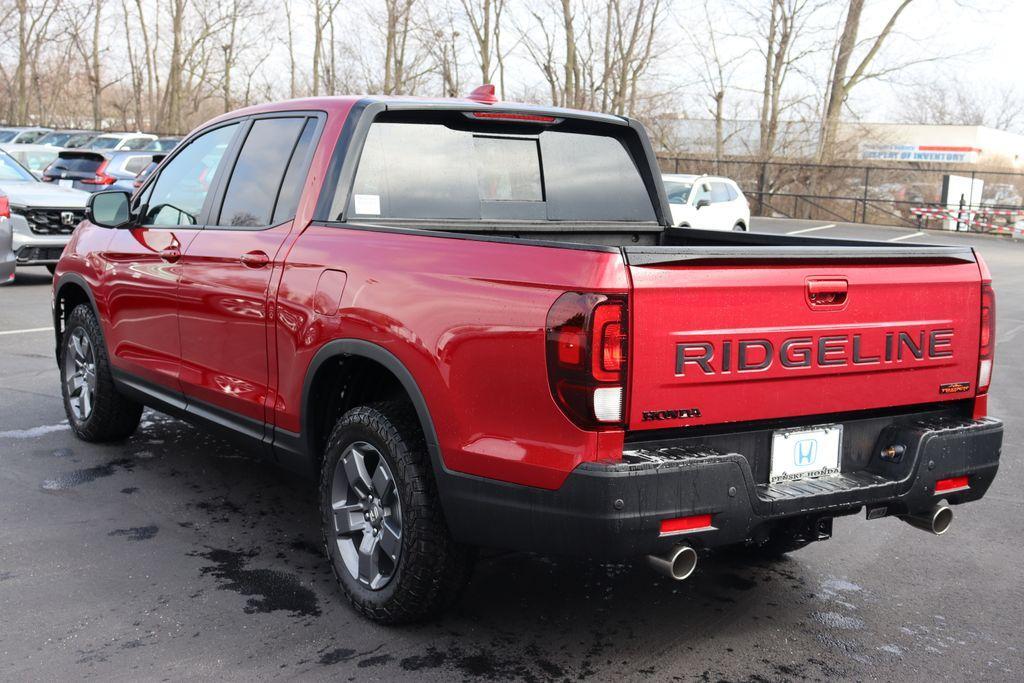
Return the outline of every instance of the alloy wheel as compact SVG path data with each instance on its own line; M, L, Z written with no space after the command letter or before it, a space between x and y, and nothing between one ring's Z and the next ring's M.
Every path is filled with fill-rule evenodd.
M337 548L347 570L354 579L372 590L378 590L386 586L397 570L401 548L402 528L401 505L391 468L378 449L363 440L347 446L335 466L331 492L331 497Z
M66 390L72 413L77 421L84 422L92 414L96 390L96 363L95 350L84 330L76 327L69 335L64 360Z

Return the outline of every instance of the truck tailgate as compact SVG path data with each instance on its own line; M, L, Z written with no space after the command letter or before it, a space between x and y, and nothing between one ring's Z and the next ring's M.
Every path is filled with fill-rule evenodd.
M978 264L968 259L836 259L681 260L660 262L649 257L631 260L629 428L639 430L824 414L963 399L974 395L978 366L980 279Z

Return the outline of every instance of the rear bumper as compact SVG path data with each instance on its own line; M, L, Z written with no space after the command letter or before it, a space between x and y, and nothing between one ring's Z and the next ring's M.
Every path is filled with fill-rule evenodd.
M625 463L585 463L572 472L559 490L547 491L447 473L438 479L448 522L457 541L473 544L550 553L577 554L604 557L626 557L663 551L684 540L700 548L726 545L766 536L774 525L796 518L813 524L867 508L873 517L924 512L943 499L955 505L982 498L998 470L1003 430L1002 422L994 419L966 420L943 418L924 418L890 425L878 434L875 454L865 459L866 467L837 476L802 482L795 486L771 487L756 482L747 458L737 453L701 453L691 450L679 457ZM711 514L711 527L682 534L662 535L659 526L664 519ZM939 480L967 475L970 488L936 495L935 484ZM884 462L877 452L893 443L907 448L899 462Z

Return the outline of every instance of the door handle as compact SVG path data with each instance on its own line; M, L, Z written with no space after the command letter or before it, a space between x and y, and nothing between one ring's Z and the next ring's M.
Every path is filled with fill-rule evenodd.
M181 259L181 250L175 247L171 247L162 250L159 252L162 260L169 263L175 263Z
M833 307L845 304L848 296L849 285L847 279L831 278L807 280L807 294L808 300L812 307Z
M247 267L252 268L260 268L270 264L270 258L265 252L259 251L253 251L243 254L240 258L241 263Z

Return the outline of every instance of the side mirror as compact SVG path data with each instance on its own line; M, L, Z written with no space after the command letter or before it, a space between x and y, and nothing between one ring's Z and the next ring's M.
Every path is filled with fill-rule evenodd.
M106 191L92 194L88 201L85 213L86 219L98 226L108 228L121 228L129 224L130 218L130 196L127 192L119 191Z
M707 199L699 199L696 204L696 209L698 210L704 207L710 206L711 202Z

